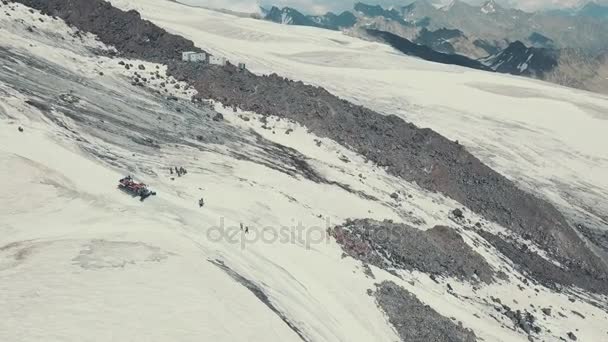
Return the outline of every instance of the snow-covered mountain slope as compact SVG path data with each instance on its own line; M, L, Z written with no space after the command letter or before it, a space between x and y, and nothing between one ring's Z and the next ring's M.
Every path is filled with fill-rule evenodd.
M608 153L605 133L608 129L608 97L561 87L538 81L474 71L453 66L440 65L398 55L389 47L348 37L340 33L311 28L284 26L279 27L269 23L223 15L204 10L186 12L178 5L163 1L118 0L113 2L118 8L139 10L144 17L171 31L191 39L198 45L232 60L246 62L250 69L259 73L277 72L288 77L319 85L344 98L387 114L396 114L423 127L431 127L447 137L460 141L485 162L529 190L547 197L564 209L577 215L578 222L608 227L607 211L608 181Z
M313 135L307 128L286 120L190 101L195 90L165 75L166 66L114 57L111 48L57 20L16 4L0 6L0 29L0 299L0 341L96 341L119 340L150 341L271 341L394 341L400 338L373 295L379 283L387 279L401 286L439 314L474 331L480 341L525 341L530 325L515 326L509 314L517 310L534 314L539 332L529 332L536 340L553 341L572 333L582 340L595 340L605 334L605 298L569 291L555 292L518 273L511 262L480 238L469 226L478 221L487 231L509 233L499 226L463 208L468 222L449 213L463 205L396 177L339 144ZM332 90L353 99L370 90L360 101L385 111L398 104L409 119L421 120L427 110L431 121L438 105L412 86L406 95L400 77L386 78L386 87L370 92L381 81L371 71L386 74L410 62L409 72L449 81L446 90L460 90L463 99L472 99L464 90L499 100L503 97L476 89L506 90L478 82L512 82L521 88L523 81L515 78L496 78L396 56L385 47L334 34L327 50L295 57L264 49L269 33L258 32L259 21L237 21L221 14L194 9L191 17L176 17L179 4L157 1L115 1L114 5L141 6L143 16L165 14L158 23L189 36L199 36L205 47L246 62L257 71L275 70L321 84L333 82ZM506 274L490 284L474 284L451 277L437 277L415 270L386 270L343 256L343 250L325 230L350 218L392 219L425 230L441 224L461 234L465 243L491 265L492 270ZM159 195L141 202L115 189L118 179L128 173L149 184ZM289 50L304 42L301 53L328 39L315 30L282 31ZM489 125L527 132L499 114L489 118L464 111L450 121L468 120L468 128ZM349 63L368 63L368 71L348 64L344 54L356 57L355 46L375 49ZM605 99L575 92L573 101L604 103ZM549 181L541 167L532 170L531 182ZM508 135L487 149L503 155ZM455 83L455 75L477 77L475 85ZM219 43L225 33L244 44L240 47ZM217 21L202 29L192 25L195 17ZM170 167L184 166L189 172L180 178L168 172ZM525 149L510 139L514 157L523 158ZM400 89L380 98L368 98L386 91L390 82ZM502 162L510 177L521 179L511 163ZM384 71L371 60L382 55L388 63ZM566 91L526 81L527 85L560 93ZM345 86L355 78L372 84L351 83L353 94ZM472 136L458 137L475 150ZM340 68L330 57L332 52L345 64ZM600 300L598 308L581 299ZM574 155L567 160L577 166L580 158ZM312 78L320 70L328 73L322 78ZM201 196L206 200L203 209L196 204ZM245 44L258 37L260 46ZM238 229L241 223L250 230L247 234ZM401 98L397 104L388 104L390 98ZM456 135L437 122L437 128Z

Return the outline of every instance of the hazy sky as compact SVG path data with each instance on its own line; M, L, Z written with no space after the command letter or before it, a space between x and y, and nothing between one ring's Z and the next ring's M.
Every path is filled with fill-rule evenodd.
M224 8L237 11L250 12L256 11L260 5L267 7L272 5L276 5L280 7L287 6L293 7L306 13L318 14L322 14L328 11L339 12L345 10L352 9L353 5L357 0L177 0L180 2L192 4L196 4L209 7ZM504 4L511 4L515 7L530 11L547 8L573 7L589 1L587 0L495 0L496 2ZM415 0L359 0L364 3L373 4L380 4L387 7L392 5L399 6L407 5ZM484 0L463 0L467 2L478 4L484 2ZM428 0L432 2L447 3L451 0ZM595 0L595 2L608 4L608 0Z

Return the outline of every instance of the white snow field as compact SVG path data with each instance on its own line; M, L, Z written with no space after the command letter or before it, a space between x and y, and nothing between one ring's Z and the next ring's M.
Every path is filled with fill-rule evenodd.
M11 5L10 16L0 15L0 341L398 341L399 337L367 291L386 278L400 284L438 312L474 330L480 341L527 341L527 335L513 327L511 320L497 313L489 296L497 297L514 309L534 311L542 331L538 340L555 342L572 330L581 341L598 341L607 335L607 313L583 301L570 302L568 296L537 285L522 287L524 278L494 248L472 242L480 237L449 218L450 211L463 205L392 176L330 140L318 138L294 123L270 118L265 130L256 113L233 112L214 105L225 116L222 122L200 119L206 112L187 102L192 91L171 93L181 100L167 102L157 79L142 87L132 86L130 79L139 68L125 69L114 59L96 56L93 49L107 49L90 35L80 36L65 24L19 5ZM588 193L590 201L605 193L606 180L597 176L607 166L598 131L605 129L606 98L524 80L440 66L395 55L384 46L352 39L333 32L278 26L180 6L168 1L112 1L123 8L133 7L157 23L196 41L200 46L247 63L256 72L276 71L323 85L340 94L384 112L396 106L407 119L430 126L461 141L514 178L533 186L547 185L538 191L563 196L556 184L575 171L580 182L592 181L598 194ZM372 266L373 278L366 275L360 262L342 256L342 249L324 234L326 228L353 217L401 221L424 230L440 224L459 230L467 242L497 269L509 274L510 280L474 287L454 279L431 280L427 274L401 271L397 276ZM328 182L313 182L264 149L276 143L290 148ZM117 181L127 173L148 184L159 194L142 202L116 189ZM304 234L277 240L275 233L302 223ZM465 209L468 219L496 232L505 230ZM557 111L548 129L540 127L549 107ZM184 166L189 174L179 178L168 172L170 166ZM125 62L163 72L164 66L136 61ZM576 125L588 130L578 139L567 129ZM58 96L77 103L45 108L45 103L59 103ZM413 197L398 202L389 197L396 191ZM538 313L544 306L554 309L551 318ZM151 147L140 142L152 136L159 146ZM240 232L239 223L251 228L248 234ZM425 93L435 82L436 95ZM206 200L203 209L196 204L201 196ZM447 282L458 296L447 294ZM227 230L218 238L221 221ZM197 132L206 136L200 142L195 138ZM601 210L601 202L589 206ZM520 167L530 178L516 172Z
M112 5L124 9L136 9L145 18L164 28L194 41L197 46L235 62L245 62L251 71L261 74L275 73L294 79L321 86L340 97L386 114L395 114L422 127L429 127L447 137L460 142L484 162L527 189L544 196L577 218L576 223L587 223L591 226L608 228L608 134L608 97L530 79L432 63L403 55L384 44L369 42L347 36L340 32L307 27L283 25L183 6L178 3L164 0L114 0Z

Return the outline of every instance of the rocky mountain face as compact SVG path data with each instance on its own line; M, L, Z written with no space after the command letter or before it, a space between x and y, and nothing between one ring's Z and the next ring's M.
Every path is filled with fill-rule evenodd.
M608 88L608 53L604 53L597 56L586 54L576 49L562 49L559 54L558 65L550 72L545 75L545 80L566 86L578 88L596 92L605 93Z
M462 31L455 29L448 29L444 28L433 31L431 31L423 27L413 41L417 44L424 45L433 49L439 52L450 54L461 54L468 57L474 58L481 58L496 53L499 49L492 44L479 40L471 41Z
M289 7L279 8L274 6L269 10L264 12L264 19L270 21L282 24L318 27L327 29L336 30L352 27L357 21L356 17L351 12L346 11L338 15L330 12L324 15L319 16L305 15L295 9Z
M354 5L354 9L356 12L364 17L374 18L375 17L381 17L389 20L393 20L403 24L408 24L398 11L394 9L385 9L379 5L373 6L359 2Z
M445 64L457 65L476 69L490 71L491 69L478 61L464 56L452 53L447 53L439 52L425 45L417 44L399 36L388 32L369 29L365 31L368 36L380 39L404 54L421 58L430 61ZM449 32L445 34L459 34L456 32Z
M602 15L589 16L584 9L571 16L565 16L547 12L529 13L517 9L505 8L492 1L488 1L479 6L475 6L456 0L441 8L436 8L426 0L418 0L413 3L401 8L402 15L407 21L414 22L428 17L427 28L434 30L445 28L457 28L469 36L476 37L489 41L497 41L506 40L512 42L518 40L524 42L535 32L552 40L557 47L566 47L579 48L595 52L603 50L608 46L608 42L604 39L600 41L601 32L606 30L608 23L598 17ZM600 9L595 9L595 5L589 5L592 13L601 13Z
M374 22L374 29L385 31L400 35L404 29L399 27L416 28L420 35L426 35L430 32L434 32L438 35L444 34L443 30L459 30L466 40L440 52L448 52L453 48L455 52L475 58L481 57L479 49L488 52L506 48L510 42L519 41L535 47L578 48L591 53L598 53L608 48L608 40L604 39L602 32L608 31L608 22L606 16L607 7L590 3L570 15L564 15L553 12L544 12L530 13L511 8L504 8L492 0L486 1L478 7L459 0L455 0L442 7L438 8L427 0L417 0L406 6L388 9L378 5L371 5L360 2L355 4L352 12L346 11L339 15L331 13L321 16L305 15L291 8L272 8L264 18L278 23L313 26L335 29L369 25L370 21ZM422 41L428 37L421 37Z
M559 54L558 51L543 48L527 47L521 42L517 41L512 43L504 50L488 58L484 59L484 63L497 72L506 73L517 75L530 76L542 79L548 73L555 69L558 65Z
M527 47L521 42L514 42L505 49L492 56L482 59L483 63L498 72L537 78L562 85L602 93L606 93L608 89L608 53L603 53L599 55L593 55L578 49L557 49L537 47Z
M553 40L539 33L535 32L533 32L528 38L527 40L530 44L532 46L542 48L550 48L554 47L554 43Z

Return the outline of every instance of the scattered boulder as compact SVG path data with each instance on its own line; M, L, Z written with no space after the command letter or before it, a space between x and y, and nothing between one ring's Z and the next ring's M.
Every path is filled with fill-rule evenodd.
M140 70L145 70L145 66L141 64L138 66L139 71Z
M213 121L214 121L218 122L223 120L224 118L222 114L220 113L216 113L213 117Z
M541 310L543 313L544 314L548 316L551 316L552 311L551 308L542 308Z
M19 126L18 129L19 132L23 132L24 131L23 127Z
M400 197L399 196L398 193L394 192L389 196L393 199L396 200Z
M464 217L463 211L462 210L457 208L452 211L453 216L458 219L463 219Z
M503 306L496 309L502 313L502 314L511 319L516 327L518 327L526 333L526 334L537 333L537 334L541 332L541 328L535 324L536 318L531 313L526 311L522 312L521 310L512 311L510 307L506 305L501 305Z
M577 341L577 337L574 333L570 332L568 332L567 335L570 340Z

